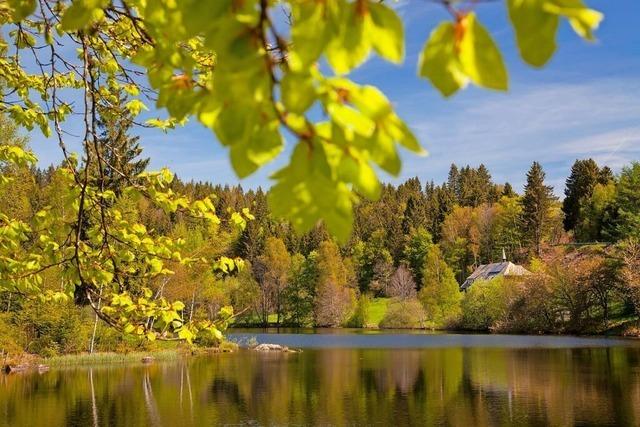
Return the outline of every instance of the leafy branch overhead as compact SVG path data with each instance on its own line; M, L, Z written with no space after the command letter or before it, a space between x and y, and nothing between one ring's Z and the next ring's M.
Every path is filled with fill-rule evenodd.
M293 0L139 1L80 0L76 1L8 0L0 18L10 30L2 65L6 89L15 96L2 98L0 106L28 128L38 125L48 135L52 122L60 122L76 109L69 103L54 100L55 86L82 88L81 65L58 52L73 44L87 51L96 78L101 80L100 98L119 86L126 86L132 95L147 94L145 102L155 102L157 108L165 108L173 125L193 115L214 131L219 142L228 147L232 166L240 177L247 176L282 153L286 134L307 148L295 148L289 165L274 176L278 190L271 199L272 206L302 230L323 219L335 235L344 239L349 235L355 189L367 197L376 198L379 185L375 166L395 176L401 170L397 144L417 153L423 152L407 125L394 112L389 100L374 87L357 85L343 77L364 62L372 52L393 63L402 63L405 55L403 21L388 3L365 0ZM443 95L450 96L469 82L482 87L506 91L509 79L499 48L474 11L478 2L442 1L442 6L451 12L452 20L433 29L420 58L419 75L428 79ZM556 50L556 35L560 18L567 19L578 35L589 41L603 16L577 0L506 0L506 4L523 60L534 66L543 66ZM41 59L44 75L32 74L8 51L10 44ZM146 109L142 99L136 97L127 105L134 114ZM146 124L166 128L166 120L150 119ZM32 99L35 91L46 101ZM320 65L325 59L331 70Z
M148 298L141 292L132 298L127 276L135 274L150 278L171 273L167 262L187 262L176 242L129 219L119 205L121 193L146 198L170 215L179 212L214 228L223 220L242 228L252 217L248 211L219 218L209 198L193 201L172 191L169 171L133 176L103 155L110 145L98 132L100 120L131 115L130 124L168 131L194 117L213 131L218 142L228 148L231 164L239 177L248 176L283 153L286 141L293 145L289 162L271 177L275 181L268 198L273 213L289 220L298 231L306 231L322 220L334 236L346 241L350 233L357 194L375 200L382 192L377 169L396 176L401 171L400 146L419 155L425 152L407 124L398 116L388 98L376 87L351 81L347 76L373 53L394 64L402 63L406 52L402 17L386 2L367 0L5 0L0 5L0 112L30 131L36 127L56 141L64 157L64 175L68 207L64 218L55 218L46 208L36 216L41 223L32 225L0 213L0 287L35 293L41 289L39 274L48 268L64 268L67 286L57 299L80 291L104 320L126 331L154 337L192 339L197 330L218 331L215 325L189 325L180 316L180 304ZM506 91L509 77L499 48L476 14L481 2L440 0L453 19L436 27L428 38L418 64L418 74L431 82L443 95L450 96L470 82L481 87ZM589 41L603 16L577 0L506 0L522 59L534 66L543 66L554 54L559 21L566 18L577 34ZM0 148L0 166L5 170L35 162L34 156L17 147ZM226 275L238 269L242 262L216 254L215 267ZM69 150L69 138L82 142L82 156L79 160ZM115 194L106 181L115 175L125 188ZM8 185L11 177L2 173L0 185ZM152 117L150 111L167 112L165 117ZM165 319L154 324L149 318Z

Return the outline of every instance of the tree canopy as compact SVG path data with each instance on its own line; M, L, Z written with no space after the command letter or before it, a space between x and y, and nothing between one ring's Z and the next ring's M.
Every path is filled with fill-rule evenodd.
M230 161L239 178L249 175L282 154L286 139L294 144L289 162L273 176L274 184L268 196L272 213L288 219L297 230L307 231L322 220L330 232L345 242L353 225L353 207L360 197L375 199L382 193L377 169L396 176L400 171L399 146L419 154L425 153L408 125L397 115L387 97L376 87L351 81L348 76L373 53L392 63L404 61L404 22L387 3L369 0L285 1L263 0L75 0L10 0L0 3L0 111L27 130L37 129L56 140L65 158L59 177L64 193L64 216L45 206L31 223L0 213L0 288L58 299L74 295L78 301L90 304L107 324L154 339L192 339L199 332L220 336L221 324L187 322L181 315L184 303L150 299L149 289L132 289L130 277L142 280L171 274L169 262L189 263L203 261L181 255L181 241L147 228L123 207L124 197L145 198L169 215L183 215L208 224L213 232L223 219L242 228L253 218L249 211L217 213L209 196L194 201L171 190L172 175L168 170L131 176L134 171L121 171L105 149L101 123L106 109L115 114L124 104L133 124L168 130L193 118L212 130L218 142L228 148ZM494 90L508 89L508 73L497 45L474 11L481 2L440 1L452 18L432 30L417 65L418 73L445 96L450 96L469 83ZM555 51L558 23L565 18L579 36L590 41L603 16L577 0L506 0L506 6L522 59L536 68L547 63ZM35 156L17 144L0 145L0 168L25 167L35 162ZM51 268L62 268L64 281L60 292L41 293L42 273ZM242 261L218 256L208 260L222 275L236 270ZM70 134L78 134L83 149L80 158L70 152ZM141 113L153 106L166 116L144 120ZM124 184L118 194L108 187L115 175ZM3 172L0 184L7 185L13 177ZM224 309L220 318L228 319L232 311Z

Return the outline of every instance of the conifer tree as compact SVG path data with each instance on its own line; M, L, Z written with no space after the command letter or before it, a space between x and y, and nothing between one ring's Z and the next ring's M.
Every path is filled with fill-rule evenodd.
M542 241L551 224L550 219L550 212L552 205L556 198L553 194L553 187L544 184L545 174L541 165L534 161L527 175L527 182L522 202L523 206L522 221L525 235L528 239L532 249L539 255Z
M564 215L564 227L566 231L573 230L580 220L580 210L581 202L591 196L595 187L598 183L600 179L600 170L594 159L588 159L584 160L576 160L572 167L570 176L566 179L565 197L562 208Z
M506 182L503 187L502 192L502 196L509 197L509 198L513 197L517 195L513 189L512 185L508 182Z
M98 105L97 111L99 115L98 125L100 132L99 144L102 159L104 163L105 189L113 190L118 196L127 182L135 182L137 176L145 170L149 163L150 158L141 158L142 148L139 144L139 137L129 135L134 123L134 117L126 105L127 98L122 92L118 92L113 98Z

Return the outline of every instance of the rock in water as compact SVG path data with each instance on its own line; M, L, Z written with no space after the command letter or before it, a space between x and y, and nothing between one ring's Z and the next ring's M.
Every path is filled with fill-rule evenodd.
M147 364L149 364L153 362L154 361L154 357L150 356L146 356L141 359L142 363Z
M282 346L277 344L272 344L265 343L257 345L254 349L256 351L265 352L274 351L285 352L289 350L286 346Z

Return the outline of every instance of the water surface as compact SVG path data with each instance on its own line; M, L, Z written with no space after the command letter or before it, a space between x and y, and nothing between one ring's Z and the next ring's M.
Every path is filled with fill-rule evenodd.
M240 331L234 339L245 340L254 335L259 342L270 342L305 348L301 354L265 354L244 350L239 352L150 365L105 366L57 369L41 374L0 376L0 426L91 426L336 425L416 426L435 425L473 426L537 425L640 425L640 343L628 340L595 338L496 336L485 335L389 333L364 334L334 333L261 335L253 331Z

